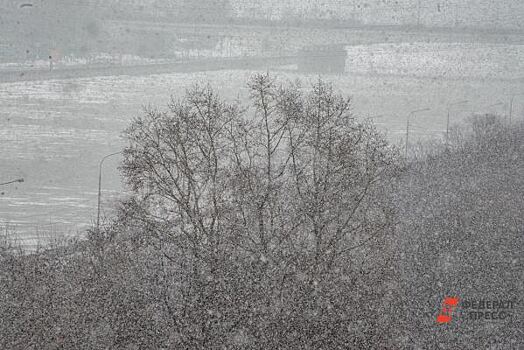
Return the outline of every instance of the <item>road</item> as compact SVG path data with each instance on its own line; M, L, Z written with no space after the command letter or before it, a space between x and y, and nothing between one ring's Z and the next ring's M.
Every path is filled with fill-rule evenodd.
M63 67L57 68L51 71L46 69L24 69L18 70L0 71L0 83L60 79L75 79L87 77L116 76L126 75L131 76L138 76L155 74L176 73L188 73L206 71L213 71L231 69L259 69L296 63L298 57L286 56L280 57L254 57L199 59L157 64L127 65L128 66L108 65Z

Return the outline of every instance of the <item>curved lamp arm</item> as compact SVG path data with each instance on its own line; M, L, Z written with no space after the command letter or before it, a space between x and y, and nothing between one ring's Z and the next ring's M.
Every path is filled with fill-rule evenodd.
M102 176L102 172L103 164L106 159L111 157L122 153L120 150L119 152L115 152L107 155L102 158L99 163L99 172L98 187L98 191L97 212L97 217L96 228L98 234L100 227L100 218L101 198L101 190Z

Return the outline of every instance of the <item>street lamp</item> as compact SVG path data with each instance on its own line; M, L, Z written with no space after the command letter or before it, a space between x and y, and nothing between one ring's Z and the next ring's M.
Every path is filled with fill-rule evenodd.
M103 164L106 159L111 157L122 153L121 151L109 154L105 156L100 160L99 167L99 171L98 192L98 196L97 215L97 219L96 228L98 234L100 231L100 218L101 198L101 192L102 174L102 170Z
M509 123L511 123L512 118L513 108L514 100L516 96L524 96L524 93L519 93L521 94L512 94L510 99L509 116Z
M430 108L423 108L425 109L420 109L411 111L408 116L407 120L406 129L406 135L405 154L406 159L408 155L409 139L409 134L410 120L413 115L417 113L430 110Z
M21 178L19 179L18 179L10 181L4 183L0 183L0 186L6 185L14 183L23 183L25 179Z
M447 110L447 114L446 133L446 145L448 144L449 136L450 117L450 110L452 106L454 106L467 103L470 102L467 100L462 100L464 101L460 101L448 104Z
M417 27L420 27L421 17L421 0L418 0L417 3Z

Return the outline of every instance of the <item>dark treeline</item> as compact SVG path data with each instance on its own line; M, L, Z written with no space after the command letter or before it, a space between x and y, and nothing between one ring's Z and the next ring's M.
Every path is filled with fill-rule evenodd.
M128 142L120 170L133 194L122 200L115 216L99 230L91 229L86 239L58 245L28 254L5 243L0 252L0 347L7 349L321 349L451 349L479 349L494 341L522 341L522 320L517 313L502 321L471 321L462 316L449 325L438 325L435 320L444 297L510 299L523 295L522 274L524 124L508 125L495 116L474 117L467 127L455 130L446 145L423 146L406 162L373 126L352 116L351 100L336 93L330 84L320 81L305 89L298 83L282 84L267 75L257 75L249 81L250 104L224 101L211 87L194 86L182 99L172 101L165 110L149 109L124 132Z

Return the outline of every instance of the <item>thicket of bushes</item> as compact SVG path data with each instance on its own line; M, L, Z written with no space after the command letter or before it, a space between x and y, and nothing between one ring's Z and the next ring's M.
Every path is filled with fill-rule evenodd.
M524 344L522 312L524 291L522 254L524 246L524 123L507 125L504 119L491 115L473 117L464 128L455 130L449 147L423 147L420 155L410 163L402 181L398 202L399 216L402 221L399 227L399 236L402 241L402 265L404 300L407 316L406 331L419 348L466 349L518 348ZM469 310L459 307L450 327L439 325L434 321L445 296L455 296L464 302L468 300L515 300L515 310L504 310L512 315L503 320L470 320ZM479 309L481 313L495 310Z
M509 298L522 295L521 266L523 210L523 124L508 126L491 116L474 119L469 130L456 131L449 145L436 146L406 163L370 124L358 122L350 112L350 100L335 93L330 85L320 81L307 90L296 84L283 85L262 74L250 80L251 102L248 106L225 102L210 87L194 87L181 100L172 102L166 111L150 110L129 126L122 173L134 194L121 202L117 215L100 230L89 231L88 239L25 255L6 245L0 249L0 347L10 349L83 348L87 349L246 348L332 349L481 348L495 333L515 340L522 325L518 317L499 323L468 323L461 319L449 326L436 325L436 314L444 297L452 294L460 297Z

